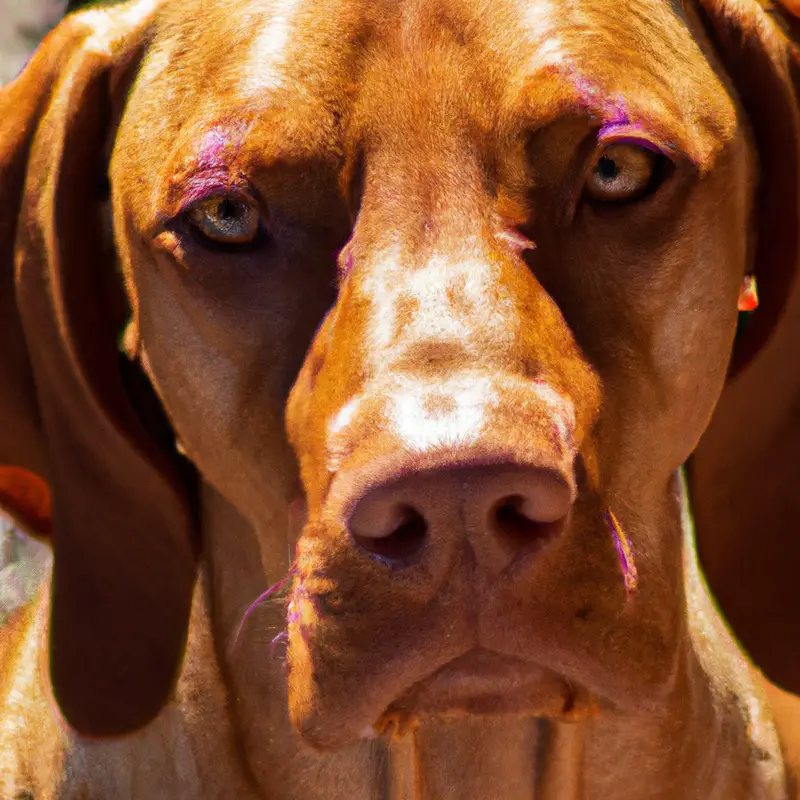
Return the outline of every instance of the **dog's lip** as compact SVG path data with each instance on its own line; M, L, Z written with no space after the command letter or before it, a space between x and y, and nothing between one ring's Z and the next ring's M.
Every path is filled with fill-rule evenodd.
M477 647L445 665L435 672L427 682L428 688L433 691L443 688L457 693L476 694L489 694L522 688L528 682L539 677L543 670L536 666L514 656L505 656L495 651Z
M391 704L375 725L375 731L382 732L388 728L401 729L413 718L426 715L443 715L455 713L482 714L524 714L534 716L555 717L566 720L596 714L597 703L587 692L556 673L532 662L484 648L479 646L442 666L431 675L419 682Z

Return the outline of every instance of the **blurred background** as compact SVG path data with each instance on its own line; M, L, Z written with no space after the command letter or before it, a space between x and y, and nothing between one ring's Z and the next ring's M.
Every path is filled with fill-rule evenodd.
M110 4L111 0L0 0L0 85L12 80L22 67L32 51L43 37L63 16L67 12L84 6L103 3Z
M67 11L90 3L62 0L0 0L0 86L12 80L22 68L32 52L44 36L63 16ZM49 565L50 554L47 546L30 539L14 529L9 522L0 515L0 625L4 622L10 612L27 601L41 581Z
M0 0L0 84L10 81L20 70L33 49L44 35L63 15L67 6L66 0Z

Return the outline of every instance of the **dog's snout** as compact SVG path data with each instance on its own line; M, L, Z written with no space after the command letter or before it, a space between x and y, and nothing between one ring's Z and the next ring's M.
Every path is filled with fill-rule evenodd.
M420 553L428 540L435 544L457 541L459 537L490 537L506 551L523 551L555 533L569 513L574 497L571 481L552 469L501 464L488 466L451 466L409 474L383 483L369 490L357 502L349 520L349 532L358 546L369 553L394 563L409 562Z

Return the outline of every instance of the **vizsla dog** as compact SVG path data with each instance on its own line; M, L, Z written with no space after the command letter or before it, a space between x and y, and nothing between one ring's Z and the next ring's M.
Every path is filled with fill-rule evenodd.
M38 598L0 634L0 798L16 799L483 800L773 799L791 796L792 695L800 684L796 465L800 436L800 294L793 285L798 252L800 133L790 19L752 0L135 0L71 16L50 35L19 78L0 92L0 501L22 528L53 543L54 572ZM701 559L742 646L728 632L699 572L693 516ZM752 275L761 301L737 338L738 306L754 304ZM781 701L782 744L764 691Z

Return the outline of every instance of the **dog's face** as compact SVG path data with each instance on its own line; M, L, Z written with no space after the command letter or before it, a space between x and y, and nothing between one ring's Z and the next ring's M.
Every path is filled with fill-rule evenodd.
M166 4L118 130L111 170L116 235L150 375L187 453L202 473L257 527L263 548L285 547L286 505L301 496L308 507L288 609L290 706L299 730L316 745L337 746L372 726L424 712L516 711L560 716L590 711L596 699L622 705L650 697L668 682L683 633L679 526L673 474L691 453L721 392L735 328L737 293L748 264L748 228L753 179L751 151L694 16L662 0L489 2L360 3L354 0L269 4L241 0L232 4ZM633 559L621 557L620 535L629 539Z
M517 713L575 718L605 705L642 708L669 695L687 644L677 472L704 432L725 383L737 319L737 297L745 272L757 273L762 304L733 352L736 368L758 353L781 312L797 260L800 129L789 42L756 0L705 0L679 8L662 0L434 2L134 0L69 18L52 33L20 78L0 94L0 503L32 530L51 535L54 549L49 648L51 685L66 719L81 732L103 736L136 730L160 713L179 670L196 577L194 469L176 452L175 436L204 481L224 496L257 535L263 563L244 567L258 583L294 561L287 609L289 702L292 719L308 743L330 748L429 713ZM215 558L234 559L235 546L211 520ZM114 239L105 236L110 181Z

